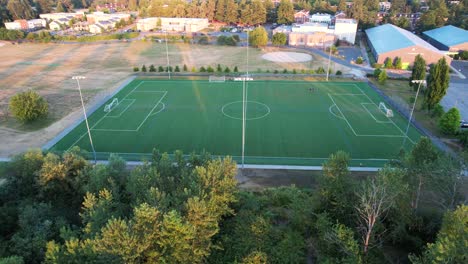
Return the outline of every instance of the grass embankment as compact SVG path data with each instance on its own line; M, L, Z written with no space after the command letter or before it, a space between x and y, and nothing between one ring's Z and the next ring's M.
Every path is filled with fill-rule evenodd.
M387 80L385 84L381 84L373 78L369 78L372 83L373 83L382 91L394 101L398 104L403 106L408 109L411 109L416 93L413 88L409 86L409 80ZM438 127L438 119L431 116L423 107L424 98L424 94L420 93L418 96L414 113L413 118L419 122L423 126L436 136L441 137L448 137L441 133Z
M105 35L87 36L78 37L74 36L56 36L55 35L54 40L61 41L66 41L87 42L93 42L102 41L115 40L130 39L135 38L140 34L137 32L131 32L129 33L121 33Z

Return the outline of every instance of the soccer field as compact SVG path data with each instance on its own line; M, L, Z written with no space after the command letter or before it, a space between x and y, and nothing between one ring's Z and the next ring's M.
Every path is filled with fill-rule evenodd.
M405 132L408 120L399 115L394 109L394 117L388 117L379 108L379 103L384 100L364 82L324 82L284 81L247 81L247 116L245 135L245 164L297 165L321 165L331 153L341 150L348 152L352 158L352 165L371 166L381 166L389 159L396 157L405 139ZM228 81L221 83L214 83L207 80L134 80L89 116L89 123L94 144L99 159L106 159L110 153L117 153L129 160L139 160L150 157L153 147L163 152L172 153L176 150L181 150L186 154L205 150L214 155L229 155L240 161L242 146L242 82ZM74 146L91 151L89 140L84 122L82 122L53 146L50 150L65 151ZM411 125L404 148L410 148L422 135ZM110 103L116 97L119 102L108 112L104 111L105 105Z

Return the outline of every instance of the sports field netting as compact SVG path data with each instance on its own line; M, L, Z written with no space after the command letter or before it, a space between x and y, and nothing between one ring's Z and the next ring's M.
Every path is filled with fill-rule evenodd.
M365 83L357 82L258 81L248 81L248 90L245 157L246 164L301 165L321 165L330 154L342 149L353 157L352 165L381 166L388 160L396 157L404 141L407 120L394 111L395 117L389 117L378 108L383 99ZM181 150L186 154L205 150L214 155L230 155L239 161L241 153L242 115L242 82L227 81L223 83L214 83L207 80L135 80L107 101L89 117L91 132L99 159L106 159L110 153L117 153L129 160L140 160L150 156L154 147L163 152L172 153L176 150ZM65 151L75 146L91 151L84 121L53 146L52 150ZM404 148L409 148L418 140L421 134L411 125ZM114 98L118 98L118 104L109 112L104 112L104 106L110 103Z

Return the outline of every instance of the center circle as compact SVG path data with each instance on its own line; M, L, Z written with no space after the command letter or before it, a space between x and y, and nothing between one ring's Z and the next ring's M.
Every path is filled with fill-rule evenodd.
M255 101L246 101L246 120L255 120L263 118L267 116L271 111L269 107L265 104ZM230 118L239 120L243 120L243 101L236 101L224 105L221 110L224 115Z

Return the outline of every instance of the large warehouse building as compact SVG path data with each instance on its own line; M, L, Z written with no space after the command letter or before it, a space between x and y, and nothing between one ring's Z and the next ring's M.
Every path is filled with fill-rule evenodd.
M396 57L401 57L404 67L411 65L414 61L415 57L419 54L425 58L427 64L435 63L441 58L445 56L449 64L451 59L442 52L412 33L396 26L389 24L384 25L372 28L366 30L366 33L369 46L378 64L383 64L386 58L391 58L392 60Z
M468 50L468 31L451 25L423 32L423 37L426 41L440 50L455 52L462 50Z

